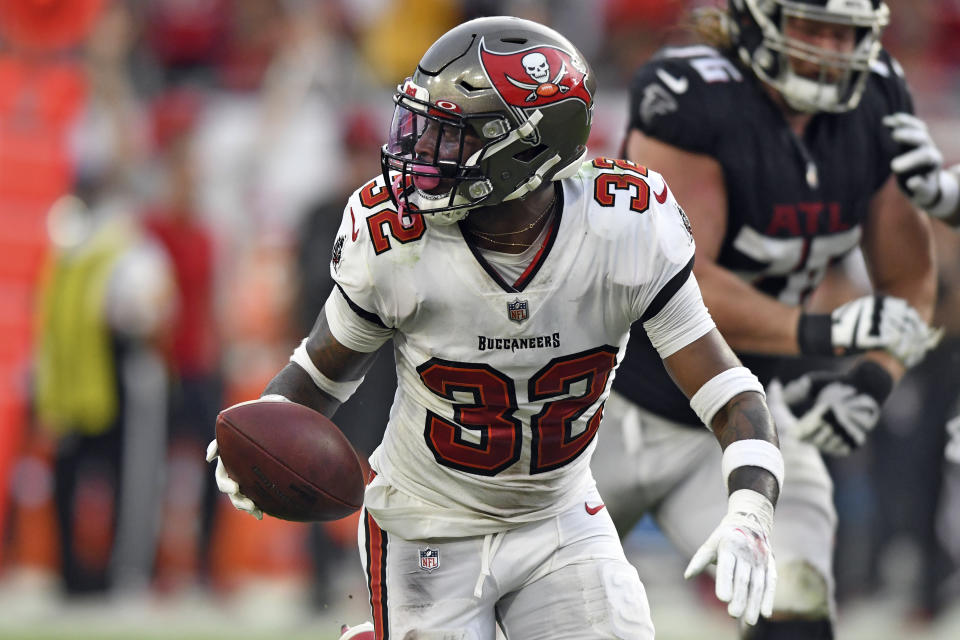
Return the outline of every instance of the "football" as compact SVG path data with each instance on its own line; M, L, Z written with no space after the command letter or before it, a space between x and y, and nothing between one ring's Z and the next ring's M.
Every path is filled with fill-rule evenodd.
M329 521L346 517L360 508L363 498L367 466L338 427L323 415L305 406L291 402L256 400L235 405L221 411L216 422L216 436L220 455L229 476L238 483L241 492L252 500L263 512L280 519L296 521Z

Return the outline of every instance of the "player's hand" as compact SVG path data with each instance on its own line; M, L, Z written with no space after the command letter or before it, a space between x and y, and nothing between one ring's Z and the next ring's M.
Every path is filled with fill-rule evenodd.
M930 328L915 309L904 299L882 295L867 295L849 302L835 309L830 315L830 342L834 352L840 350L844 355L860 353L869 350L886 350L908 367L915 365L939 342L943 332Z
M717 598L728 604L728 614L751 625L755 625L760 615L768 617L772 614L777 575L769 538L773 523L774 507L764 495L748 489L742 489L730 494L727 513L707 540L696 552L685 570L684 577L689 578L701 572L711 563L717 563L715 589Z
M960 186L956 175L943 169L943 157L932 138L925 123L917 117L907 113L896 113L885 117L882 122L891 129L891 136L900 145L901 151L891 162L891 168L896 175L901 187L914 205L934 216L947 217L955 210L960 194Z
M863 445L879 419L882 405L892 390L893 380L889 373L875 362L864 360L847 373L823 371L807 374L790 382L783 388L782 399L795 420L789 427L797 438L811 443L828 455L844 456ZM783 407L770 410L778 426L791 422L782 412ZM768 396L768 405L782 403L776 396L771 400Z
M216 482L219 490L228 496L231 502L236 509L247 512L259 520L262 520L262 511L254 504L252 500L241 493L237 482L229 477L221 459L218 454L218 444L216 438L209 443L206 453L206 462L212 462L215 458L217 462L215 473Z

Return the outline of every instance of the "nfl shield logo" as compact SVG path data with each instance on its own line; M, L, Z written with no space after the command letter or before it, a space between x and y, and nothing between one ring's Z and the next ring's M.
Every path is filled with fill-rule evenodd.
M508 316L510 320L515 322L520 323L528 319L528 301L517 298L512 302L507 303Z
M424 571L431 572L439 567L439 550L427 548L418 550L419 552L419 568Z

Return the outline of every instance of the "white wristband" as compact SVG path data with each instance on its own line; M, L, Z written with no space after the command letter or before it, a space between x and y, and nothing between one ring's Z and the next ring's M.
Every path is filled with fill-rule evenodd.
M694 395L690 400L690 405L707 428L711 428L711 423L716 413L733 397L743 392L755 391L764 396L764 388L757 378L748 368L740 366L728 369L718 374L705 383Z
M305 338L295 350L289 360L304 369L318 388L332 396L342 403L347 401L363 381L363 377L356 381L338 382L326 377L315 365L307 352L306 347L307 338Z
M735 469L746 466L760 467L770 472L776 479L780 488L782 488L784 479L784 462L781 452L777 446L767 441L758 439L746 439L736 441L727 446L723 453L722 458L721 468L725 486L729 489L729 476Z

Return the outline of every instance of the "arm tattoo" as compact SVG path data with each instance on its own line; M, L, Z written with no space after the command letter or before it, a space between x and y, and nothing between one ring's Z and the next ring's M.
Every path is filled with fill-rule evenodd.
M760 394L755 392L744 392L732 398L713 420L712 428L723 450L734 441L746 439L760 439L779 445L773 421ZM765 469L758 467L741 467L733 471L729 478L729 489L731 493L739 489L752 489L767 497L775 506L779 493L779 486L773 475Z

